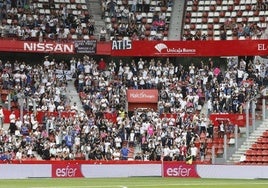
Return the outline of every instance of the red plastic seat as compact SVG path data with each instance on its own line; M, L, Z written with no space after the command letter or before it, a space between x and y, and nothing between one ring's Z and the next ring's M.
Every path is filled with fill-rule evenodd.
M262 137L261 137L257 139L256 143L259 143L257 144L262 143Z
M247 150L245 154L247 155L245 156L250 156L254 155L254 151L250 149L248 150Z
M261 156L257 156L256 161L258 164L262 164L263 162L263 157Z
M255 144L252 144L251 149L257 149L257 143L253 143Z
M262 162L266 164L268 163L268 156L263 156L262 158Z
M262 155L264 156L268 156L268 149L264 150L262 150Z
M207 154L204 159L204 162L209 163L211 163L212 157L212 155L211 154Z
M264 150L256 150L256 152L255 152L257 156L262 156L262 151Z
M250 163L256 163L257 161L257 157L255 156L251 156L250 159Z
M263 145L262 143L262 148L260 149L264 150L268 150L268 143L264 143Z
M222 155L224 153L223 146L222 148L220 147L216 149L216 155Z
M262 140L262 144L268 144L268 137L263 137Z
M263 144L259 143L257 143L257 145L256 149L261 150L262 150L263 146Z
M264 139L265 138L268 138L268 131L266 130L263 134Z

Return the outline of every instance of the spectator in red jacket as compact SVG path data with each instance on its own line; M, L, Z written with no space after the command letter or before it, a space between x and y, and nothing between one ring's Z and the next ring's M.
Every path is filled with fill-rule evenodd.
M101 71L105 71L106 69L106 63L103 58L101 58L98 64L98 69Z

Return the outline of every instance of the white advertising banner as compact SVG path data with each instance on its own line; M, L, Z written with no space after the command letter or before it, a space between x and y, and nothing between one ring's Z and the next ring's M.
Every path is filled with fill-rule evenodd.
M51 177L51 165L47 164L0 164L0 179L10 179L29 178L42 178Z
M103 165L100 164L96 165L82 165L81 170L84 177L93 178L108 177L106 178L113 177L123 177L144 176L161 176L161 164L117 164Z
M256 179L263 178L267 179L268 177L268 166L261 166L256 165L256 166L251 165L245 166L247 165L197 165L196 170L198 174L199 174L201 178L217 178L236 179Z

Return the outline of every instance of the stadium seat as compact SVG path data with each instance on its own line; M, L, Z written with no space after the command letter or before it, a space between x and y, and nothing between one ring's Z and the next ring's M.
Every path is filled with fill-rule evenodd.
M265 138L268 138L268 131L266 130L263 134L264 139Z

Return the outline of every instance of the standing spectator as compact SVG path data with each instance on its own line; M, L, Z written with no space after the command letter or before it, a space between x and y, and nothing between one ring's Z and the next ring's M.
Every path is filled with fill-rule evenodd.
M8 89L9 87L9 82L10 76L7 70L5 69L4 69L2 74L1 77L3 85L2 89Z
M163 160L166 161L171 161L170 153L170 149L167 144L164 146L163 153Z
M162 157L162 151L163 153L161 145L159 143L156 147L155 152L157 162L158 161L160 161Z
M200 133L205 132L206 132L207 128L207 120L208 122L207 118L206 118L204 113L201 114L200 123Z
M105 28L106 27L102 27L100 31L100 41L106 41L106 38L107 32Z
M2 106L0 103L0 128L3 128L4 119L4 115Z
M139 0L134 0L132 1L131 12L135 13L137 9L137 1Z
M221 138L223 138L225 133L225 125L223 121L221 121L219 127L219 133L218 134L220 135L217 135Z
M193 161L195 161L197 157L198 152L198 148L193 144L192 143L189 150L191 150L189 152L191 156Z
M48 56L46 56L44 62L43 63L45 70L48 70L50 66L50 61L48 60Z
M85 77L83 72L81 72L78 77L78 92L83 92L84 88L84 79Z
M73 56L72 59L70 61L70 70L72 73L74 77L76 75L74 75L76 72L76 60Z
M4 4L4 0L0 0L0 10L2 8ZM0 15L1 15L1 14L0 13ZM0 18L1 18L1 17L0 16Z
M148 13L150 10L150 8L151 0L144 0L144 12Z
M103 58L101 58L98 64L98 70L103 71L107 70L106 69L106 63Z
M207 131L207 137L209 138L213 138L213 131L214 127L213 124L211 120L209 120Z
M11 135L14 135L16 130L17 129L15 124L16 120L16 116L14 110L13 110L9 116L10 126L9 125L9 130Z
M70 109L72 113L73 112L75 113L79 111L78 110L77 104L78 103L74 102Z
M95 159L98 160L103 160L105 158L104 155L103 149L101 145L97 146L97 147L95 151Z
M143 0L137 0L137 11L139 12L143 12Z
M135 156L135 158L134 159L139 161L143 160L143 158L142 153L138 152Z
M112 159L113 155L112 157L113 151L113 150L110 145L109 145L105 152L104 158L106 159L104 160L112 160Z
M114 140L115 144L115 148L118 149L119 149L123 146L120 145L122 144L122 140L119 134L118 134L116 138Z
M67 147L66 149L68 149L68 152L72 150L73 145L74 141L72 136L73 135L70 134L66 135L64 139Z
M129 143L129 146L133 147L135 144L136 138L134 130L132 129L130 132L129 139L128 137L129 141L128 139Z
M16 153L15 156L15 160L18 160L21 164L22 160L22 157L23 155L21 147Z
M200 158L201 161L204 161L206 153L206 144L205 143L201 143L199 150Z
M128 155L130 151L128 147L125 145L124 145L121 150L121 156L122 160L128 160Z
M117 3L115 2L113 1L115 0L112 0L108 3L107 8L109 11L109 15L110 17L114 17L116 12L116 7Z
M120 160L120 155L121 157L120 150L119 149L115 149L115 151L113 153L113 160Z

